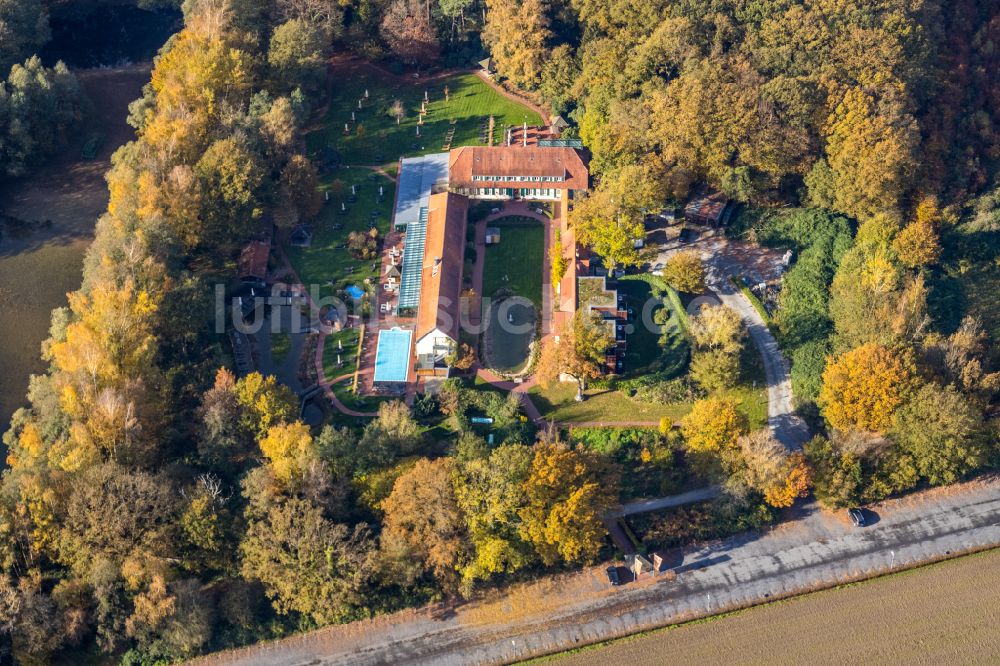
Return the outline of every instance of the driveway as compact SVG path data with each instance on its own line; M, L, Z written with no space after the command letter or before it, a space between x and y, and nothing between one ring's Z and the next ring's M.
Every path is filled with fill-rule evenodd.
M740 242L728 241L724 237L715 236L706 238L683 248L698 251L706 267L706 283L723 304L738 312L762 358L768 390L768 425L775 438L791 450L799 450L809 440L809 431L804 421L795 414L790 376L790 366L761 316L746 297L729 281L730 276L748 276L755 280L772 279L781 272L777 270L778 262L772 251ZM660 254L658 261L663 262L676 250L670 250Z
M452 607L442 605L401 612L371 620L327 628L275 642L205 657L194 663L205 664L304 665L406 663L465 664L508 663L868 577L1000 544L1000 479L994 476L956 486L919 493L871 507L869 528L852 528L841 511L831 515L812 504L795 509L799 516L763 534L746 534L683 551L671 571L617 588L608 585L602 564L573 574L548 576L534 583L513 586L485 600Z

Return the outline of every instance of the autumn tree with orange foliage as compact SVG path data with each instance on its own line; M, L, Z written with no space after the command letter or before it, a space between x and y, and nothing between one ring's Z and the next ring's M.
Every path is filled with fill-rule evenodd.
M581 394L587 387L587 380L600 377L606 353L612 342L611 336L600 323L596 315L591 315L583 310L577 310L570 325L560 333L558 341L553 337L546 338L542 345L542 350L538 360L538 367L535 373L540 384L547 388L558 382L560 375L568 375L576 380Z
M523 536L532 543L545 564L551 565L561 560L567 563L592 562L599 554L606 531L602 523L602 516L617 499L618 469L597 454L582 448L573 449L562 443L538 443L535 447L530 475L524 487L529 505L520 511Z
M874 432L885 432L891 425L894 412L903 404L913 388L916 370L910 354L905 351L870 343L845 353L829 362L823 374L823 386L820 393L819 400L824 416L832 427L841 430L855 429Z
M433 460L422 459L396 480L391 494L382 503L381 508L385 515L382 546L388 557L406 560L416 560L448 590L455 590L459 581L458 571L470 557L469 546L464 520L456 499L452 480L455 473L455 463L450 457Z
M741 437L730 455L723 455L730 459L730 477L725 485L733 490L745 486L763 494L766 503L776 508L791 506L796 499L807 495L811 481L811 472L802 453L789 454L786 448L772 436L768 430L761 430Z
M606 352L612 343L611 337L596 318L583 310L578 310L569 326L560 333L557 340L553 337L547 338L543 343L536 372L539 383L547 388L557 383L561 375L566 374L576 379L580 393L586 389L586 380L598 378L601 374Z
M765 491L765 501L773 507L780 508L791 506L797 498L807 497L811 483L811 471L804 457L800 452L788 456L785 466L783 482L768 487Z

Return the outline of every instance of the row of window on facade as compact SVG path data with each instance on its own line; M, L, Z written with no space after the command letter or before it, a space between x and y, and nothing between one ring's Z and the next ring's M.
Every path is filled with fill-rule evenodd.
M559 199L561 195L562 190L551 188L479 188L474 190L471 196L478 197L511 197L515 196L526 198Z
M525 181L532 182L565 182L565 176L497 176L473 175L471 180L476 181L499 182L521 182Z

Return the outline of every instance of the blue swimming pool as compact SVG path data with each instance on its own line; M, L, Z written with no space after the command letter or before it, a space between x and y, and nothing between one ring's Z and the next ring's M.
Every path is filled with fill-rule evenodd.
M406 382L411 363L410 358L412 331L395 328L379 331L376 355L374 378L374 382Z
M363 298L365 293L364 290L357 285L351 284L353 285L349 285L345 288L345 292L353 299L359 299Z

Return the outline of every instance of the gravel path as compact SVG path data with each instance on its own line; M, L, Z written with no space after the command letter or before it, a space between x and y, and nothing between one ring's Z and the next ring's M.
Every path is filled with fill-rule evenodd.
M791 450L801 449L809 437L808 426L795 414L793 402L789 363L782 353L777 342L760 315L750 302L729 280L730 276L737 276L743 273L738 253L723 251L733 245L722 239L712 239L699 248L707 268L706 282L723 304L737 311L745 323L752 341L761 355L768 389L768 424L775 438Z

